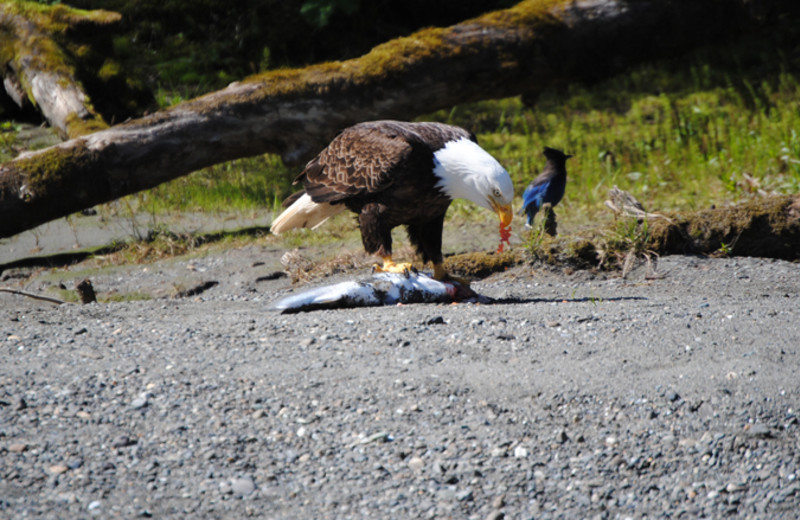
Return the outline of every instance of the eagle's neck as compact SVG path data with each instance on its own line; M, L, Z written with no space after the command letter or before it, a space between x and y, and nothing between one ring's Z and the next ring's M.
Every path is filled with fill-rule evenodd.
M445 146L434 153L434 173L438 179L436 186L446 195L452 199L461 198L470 200L479 205L491 209L487 202L485 194L488 188L490 174L503 168L496 160L476 143L466 138L455 141L450 141Z

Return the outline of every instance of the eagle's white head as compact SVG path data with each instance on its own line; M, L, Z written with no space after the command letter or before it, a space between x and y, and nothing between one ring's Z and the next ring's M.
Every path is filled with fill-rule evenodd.
M456 141L451 141L434 153L434 174L440 179L436 186L451 198L464 198L497 213L503 226L509 226L513 216L511 205L514 194L513 184L508 173L495 158L470 139L464 138Z

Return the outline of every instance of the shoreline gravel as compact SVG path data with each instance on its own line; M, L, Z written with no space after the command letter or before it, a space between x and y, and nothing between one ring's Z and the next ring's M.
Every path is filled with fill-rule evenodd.
M92 273L96 289L140 290L163 297L176 278L183 284L212 279L221 283L193 298L56 306L0 292L0 517L15 518L644 518L796 518L800 505L800 265L758 258L711 259L676 256L659 260L659 279L646 279L642 267L627 279L525 265L473 284L479 293L505 301L495 305L413 305L280 315L267 309L274 300L294 289L286 278L260 279L278 268L280 252L252 246L198 258ZM57 283L42 272L26 285L35 290Z

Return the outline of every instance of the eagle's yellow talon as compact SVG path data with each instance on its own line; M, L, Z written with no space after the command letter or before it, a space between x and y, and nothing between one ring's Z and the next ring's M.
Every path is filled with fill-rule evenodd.
M385 272L389 273L402 274L407 277L409 276L409 273L413 267L411 263L396 263L389 257L384 257L382 266L375 265L373 268L375 272Z

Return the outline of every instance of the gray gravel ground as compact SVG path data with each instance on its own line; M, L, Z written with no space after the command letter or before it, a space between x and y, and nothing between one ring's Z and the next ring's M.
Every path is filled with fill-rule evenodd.
M658 271L664 278L647 281L642 268L625 280L607 275L524 267L493 276L473 285L480 293L505 300L495 305L416 305L281 315L267 310L270 303L292 289L287 279L265 279L278 267L279 252L253 246L210 256L92 273L96 289L131 287L160 297L151 301L57 306L0 292L0 517L9 518L669 518L797 518L800 505L800 265L763 259L662 258ZM182 286L209 279L221 282L200 296L178 300L163 298L177 278ZM45 272L27 282L26 289L38 290L56 282Z

